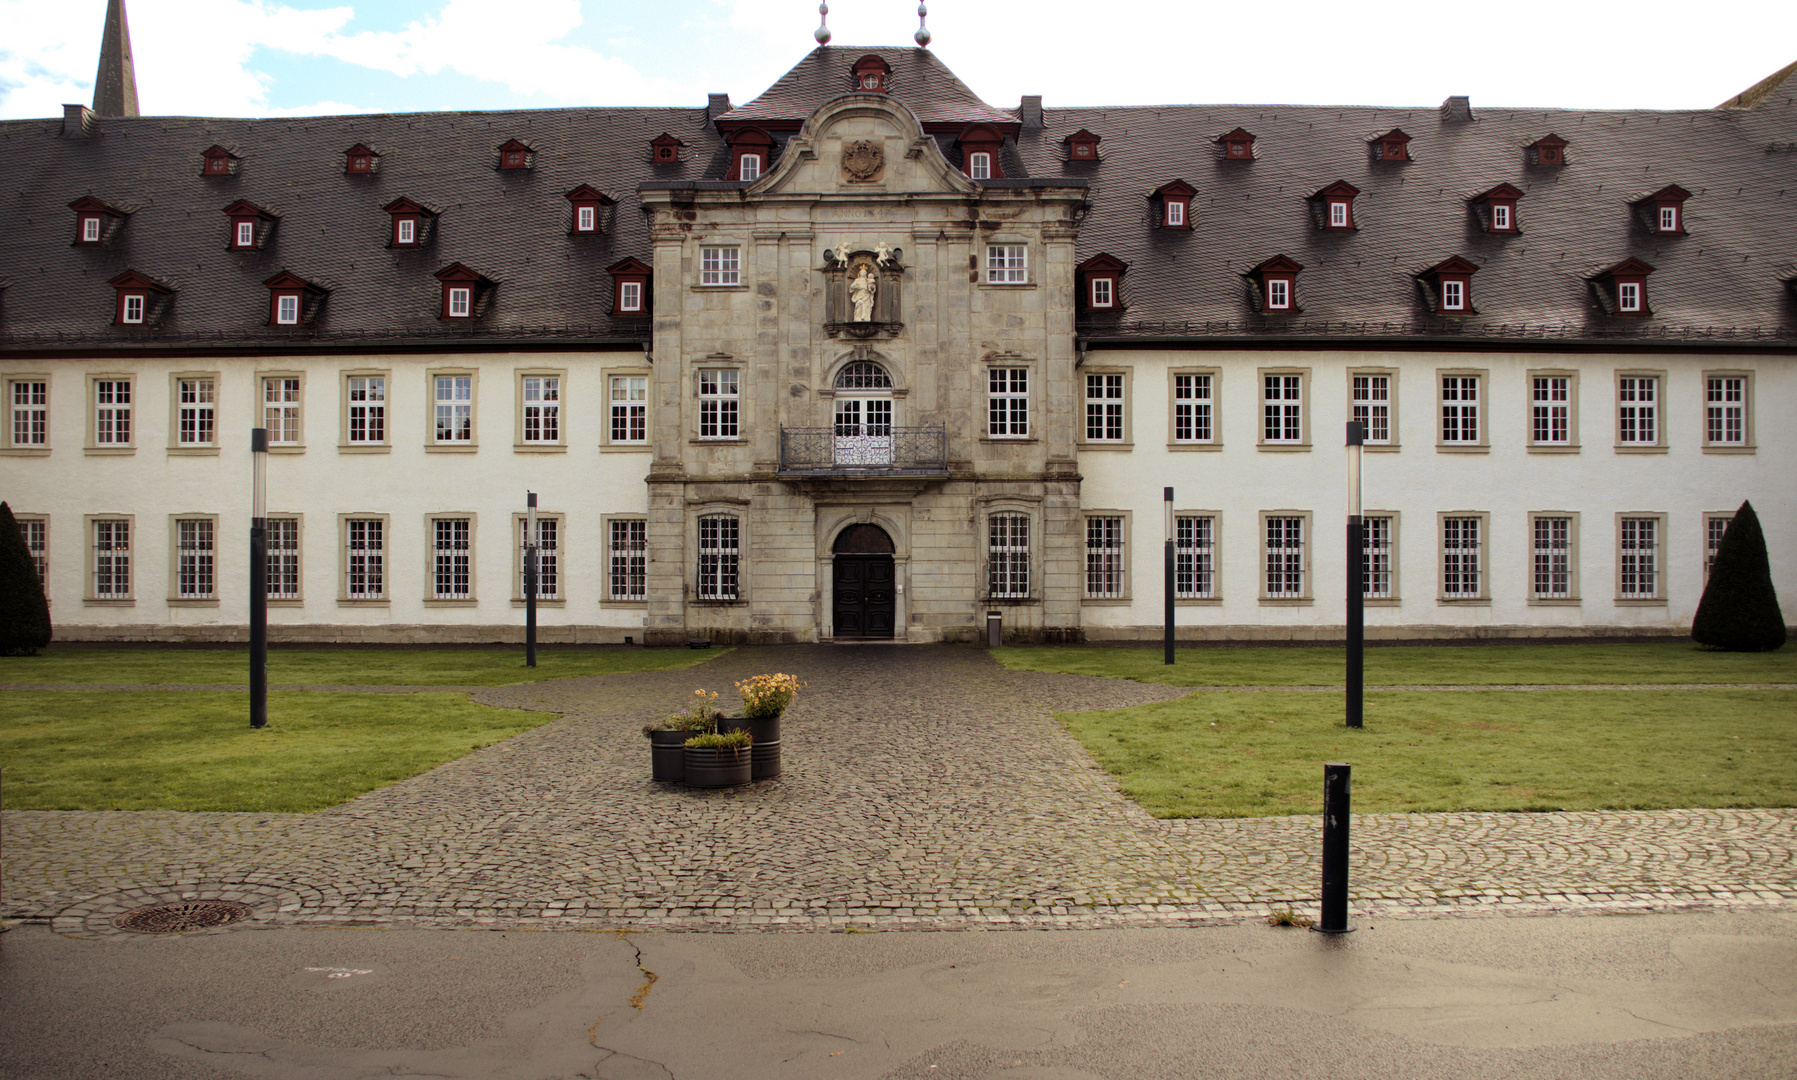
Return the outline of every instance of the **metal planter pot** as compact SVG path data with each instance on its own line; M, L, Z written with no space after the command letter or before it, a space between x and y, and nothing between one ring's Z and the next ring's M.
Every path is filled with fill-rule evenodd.
M746 784L752 780L752 760L750 748L721 749L684 747L684 762L685 784L694 787L719 787Z
M657 781L679 783L685 780L684 761L685 741L694 733L684 730L656 730L649 733L652 752L652 779Z
M750 730L752 739L751 755L753 780L758 781L781 776L781 717L776 716L767 718L721 718L720 730Z

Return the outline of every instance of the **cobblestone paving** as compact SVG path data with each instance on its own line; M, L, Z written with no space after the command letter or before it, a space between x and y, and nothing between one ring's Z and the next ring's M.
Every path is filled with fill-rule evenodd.
M240 899L265 923L385 923L737 930L1172 925L1238 920L1283 905L1314 906L1320 877L1318 818L1156 821L1128 800L1052 718L1054 712L1174 699L1192 689L1001 669L977 648L820 646L738 650L696 668L471 690L485 704L562 712L564 718L319 814L7 811L4 823L5 915L48 920L63 933L110 934L112 914L147 903L178 898ZM1353 820L1353 901L1356 917L1723 907L1797 903L1797 810L1365 815ZM768 669L796 672L811 685L784 719L784 776L747 787L704 791L651 782L640 722L670 710L699 685L729 693L731 681Z

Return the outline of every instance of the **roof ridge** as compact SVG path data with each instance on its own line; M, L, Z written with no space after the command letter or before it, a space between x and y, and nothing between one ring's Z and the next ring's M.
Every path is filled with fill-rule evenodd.
M1759 105L1784 83L1797 73L1797 62L1793 62L1756 83L1748 89L1716 106L1719 109L1751 109Z

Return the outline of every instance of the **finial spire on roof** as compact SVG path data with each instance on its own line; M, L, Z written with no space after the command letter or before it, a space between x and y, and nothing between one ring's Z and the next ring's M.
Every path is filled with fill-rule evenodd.
M920 22L919 28L914 35L914 39L919 47L927 47L930 43L932 36L924 24L928 13L926 4L920 2L917 11Z
M818 9L820 16L820 25L814 33L814 37L819 45L827 45L832 36L827 26L828 7L827 2L820 2Z
M94 90L93 111L102 117L137 117L139 113L133 61L125 10L124 0L109 0Z

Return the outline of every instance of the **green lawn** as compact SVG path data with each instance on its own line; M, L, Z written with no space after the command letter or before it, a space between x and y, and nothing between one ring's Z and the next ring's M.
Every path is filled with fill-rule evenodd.
M1708 651L1687 642L1656 643L1372 647L1364 653L1367 685L1441 685L1651 683L1737 684L1742 683L1797 683L1797 647L1755 654ZM1271 686L1340 685L1344 680L1345 649L1341 647L1253 648L1212 647L1180 649L1172 666L1165 665L1161 648L1008 647L992 651L999 663L1013 669L1094 675L1181 686Z
M1365 729L1353 732L1343 727L1341 695L1315 692L1196 692L1178 701L1120 710L1070 713L1058 717L1133 799L1157 817L1234 817L1321 813L1322 762L1344 761L1354 765L1352 807L1358 813L1470 810L1506 811L1797 806L1797 691L1739 690L1662 691L1518 691L1388 692L1367 694Z
M19 692L0 693L0 768L4 769L4 808L43 809L301 812L317 810L413 775L556 718L555 714L498 709L475 704L456 693L382 694L304 692L270 693L268 728L249 729L247 692Z
M269 678L274 685L388 685L493 686L581 676L684 668L721 655L731 650L649 649L596 650L540 648L536 669L525 668L523 650L431 649L280 648L270 649ZM35 657L0 657L0 683L248 684L248 649L156 649L52 648Z

